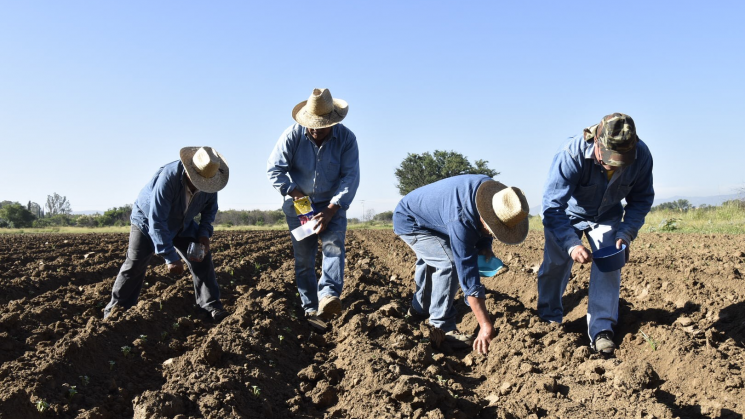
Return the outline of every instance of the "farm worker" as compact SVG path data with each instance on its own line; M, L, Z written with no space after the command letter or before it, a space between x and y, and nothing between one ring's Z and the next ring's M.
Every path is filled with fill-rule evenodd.
M543 194L542 208L545 242L543 262L538 273L538 315L545 321L561 323L563 315L562 296L568 283L573 262L584 264L592 261L592 253L583 244L581 235L586 234L592 251L610 246L620 249L625 245L627 260L630 242L636 237L653 202L654 196L652 172L653 160L647 145L638 138L634 122L630 116L618 112L603 117L600 123L587 128L580 134L569 139L554 156ZM617 324L621 274L619 270L603 273L593 264L590 275L587 316L589 338L593 349L604 354L612 354L615 349L613 328Z
M154 253L165 259L169 273L179 275L184 273L184 263L192 274L197 304L209 313L214 322L218 322L228 315L220 300L220 293L209 247L213 229L212 223L218 210L217 193L226 186L229 176L228 163L216 150L210 147L185 147L180 150L180 160L169 163L160 168L140 192L132 208L129 245L125 261L114 283L111 300L104 310L104 318L109 316L113 307L117 305L127 309L136 304L150 259ZM188 245L194 242L201 243L206 250L202 261L191 261L186 257ZM193 219L201 213L201 218L198 225Z
M322 329L326 327L322 319L328 320L339 314L342 307L340 298L344 282L345 240L347 225L346 213L357 191L360 177L358 147L355 135L352 131L340 123L348 113L348 102L332 98L329 89L314 89L308 100L297 104L292 111L292 117L296 122L282 133L267 161L267 175L272 185L284 198L283 208L290 231L302 225L294 208L294 201L306 196L310 198L315 214L312 219L317 223L313 235L299 241L291 237L295 260L295 277L304 310L311 326ZM322 275L319 282L315 273L315 261L319 237L322 245Z
M478 256L483 255L487 258L495 257L492 250L492 235L505 244L519 244L527 237L529 207L525 196L521 190L515 187L508 187L484 175L461 175L444 179L417 189L406 195L398 204L393 215L394 232L416 252L415 290L409 314L416 318L424 319L428 315L430 324L439 330L438 335L444 332L444 339L456 347L471 347L478 352L486 355L490 343L496 333L485 306L485 288L481 283L478 265ZM477 337L458 331L456 325L456 311L454 303L459 284L464 294L466 304L470 306L481 328Z

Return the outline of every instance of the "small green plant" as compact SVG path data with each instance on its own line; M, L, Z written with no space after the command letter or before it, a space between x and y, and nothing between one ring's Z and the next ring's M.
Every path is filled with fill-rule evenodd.
M252 394L257 397L261 394L261 389L257 386L255 385L251 387L252 389Z
M292 329L288 326L286 327L284 327L284 329L287 333L291 333L292 331Z
M86 375L82 376L79 376L80 380L81 380L82 384L84 387L88 385L90 381L89 377Z
M68 390L68 397L71 398L75 396L78 392L76 388L76 386L70 386L70 388Z
M285 338L283 335L278 335L279 341L281 345L282 343Z
M276 362L273 360L269 360L268 365L269 363L269 366L273 368L274 367L276 366Z
M159 303L159 310L162 311L163 309L163 304L161 300Z
M111 360L109 361L108 361L110 369L111 370L113 370L115 363L115 361Z
M48 410L50 406L50 404L44 400L42 399L41 399L35 402L34 401L35 408L36 406L37 411L42 413Z
M443 375L436 375L436 377L438 381L438 383L442 384L443 383L446 381L442 376Z
M166 340L168 336L168 332L167 331L163 331L162 333L161 331L160 337L162 341L164 341Z
M147 342L147 335L143 335L145 334L139 336L140 340L142 340L144 344L145 343Z
M678 218L669 218L667 219L663 219L660 223L658 228L662 231L668 232L677 230L679 228L677 223L682 220Z
M120 348L125 357L128 357L130 354L132 350L133 349L129 346L124 346Z
M179 324L178 322L174 322L172 325L172 327L174 330L178 330L180 325Z
M652 350L652 351L656 351L658 344L653 338L642 331L639 333L641 333L643 337L650 346Z

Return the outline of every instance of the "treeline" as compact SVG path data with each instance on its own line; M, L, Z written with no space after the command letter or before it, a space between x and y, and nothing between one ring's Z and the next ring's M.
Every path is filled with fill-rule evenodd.
M745 200L740 200L738 199L725 201L720 206L712 206L705 204L703 204L697 207L691 205L689 201L684 199L678 199L680 200L662 203L651 208L651 212L662 211L668 211L687 212L691 210L711 211L721 207L730 207L742 209L745 209Z

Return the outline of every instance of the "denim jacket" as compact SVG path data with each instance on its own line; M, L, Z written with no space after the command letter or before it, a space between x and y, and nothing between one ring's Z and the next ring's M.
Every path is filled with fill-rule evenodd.
M492 179L484 175L460 175L444 179L421 187L407 194L398 204L393 215L394 232L398 235L409 234L435 234L446 238L451 247L458 278L465 296L473 296L481 299L485 298L485 287L481 284L477 261L479 250L492 247L492 238L481 234L481 223L475 201L476 191L481 184Z
M615 234L616 239L622 239L629 243L636 237L654 200L653 179L652 175L653 161L651 154L645 143L639 140L636 149L636 159L630 166L616 169L610 181L605 170L594 158L594 141L585 141L584 134L571 137L554 157L544 189L542 208L543 225L546 230L554 235L567 253L572 247L583 244L574 230L586 230L593 223L612 225L620 221ZM627 200L625 208L621 203L623 199Z
M193 238L204 237L211 237L213 233L213 223L218 209L217 198L217 193L209 193L198 191L194 194L187 211L185 207L186 203L185 190L186 186L184 168L180 161L174 161L160 168L141 191L133 206L131 222L152 239L156 253L164 258L167 263L173 263L181 259L174 247L172 241L177 236ZM199 225L193 220L201 212L201 217Z
M344 210L348 209L357 191L360 177L358 147L355 135L347 128L341 124L334 125L329 138L319 147L314 142L307 133L306 128L295 123L282 133L267 161L267 175L275 189L285 196L291 191L297 188L310 197L312 202L328 202L338 205Z

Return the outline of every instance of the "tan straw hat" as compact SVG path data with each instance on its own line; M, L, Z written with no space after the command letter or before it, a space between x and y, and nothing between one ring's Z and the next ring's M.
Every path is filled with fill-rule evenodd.
M180 150L180 159L190 180L197 189L204 192L211 193L217 192L225 187L228 182L229 176L229 170L228 165L223 156L211 147L185 147Z
M529 218L529 207L526 197L520 189L515 187L508 187L497 181L489 180L480 185L476 193L476 203L478 212L496 238L505 244L518 244L525 240L528 232Z
M292 116L294 120L304 127L317 129L330 127L342 121L348 113L348 105L346 101L339 99L333 99L328 89L321 89L315 88L308 100L302 102L295 106L292 112Z

